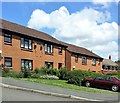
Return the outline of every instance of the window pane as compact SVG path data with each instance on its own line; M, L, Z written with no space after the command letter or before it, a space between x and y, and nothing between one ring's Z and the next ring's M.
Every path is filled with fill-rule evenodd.
M50 52L51 54L51 47L52 46L48 45L48 50L47 48L49 54Z
M10 43L11 42L11 38L7 37L5 37L5 42L9 42Z
M45 44L45 52L47 52L47 44Z
M32 42L33 41L29 40L29 49L32 49Z
M53 53L53 47L52 44L50 49L52 50L49 52Z
M11 37L11 34L5 34L5 36L10 37Z
M28 61L25 61L25 69L28 69L29 67Z
M92 59L92 65L96 65L96 59Z
M82 57L82 64L86 64L87 62L87 61L86 57Z
M22 60L22 64L20 65L22 65L22 69L24 69L24 60Z
M28 45L29 45L27 40L26 42L25 40L25 48L28 49Z
M62 48L60 46L58 49L58 53L62 53Z
M24 38L21 38L21 47L24 47Z
M29 61L29 69L32 69L32 63L33 62Z
M12 67L12 59L10 58L5 58L5 64L4 62L5 66L10 67Z
M11 34L4 34L4 41L10 43L11 43Z
M11 62L5 62L5 66L10 67L11 67Z

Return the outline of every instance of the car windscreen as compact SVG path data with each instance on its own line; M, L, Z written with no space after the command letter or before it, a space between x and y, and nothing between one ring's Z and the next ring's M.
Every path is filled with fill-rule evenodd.
M120 81L120 78L115 77L116 80Z

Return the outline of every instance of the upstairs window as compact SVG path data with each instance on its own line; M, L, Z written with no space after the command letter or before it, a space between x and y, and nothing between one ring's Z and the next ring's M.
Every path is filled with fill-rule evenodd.
M87 64L87 58L86 57L82 57L82 64Z
M22 59L21 62L21 66L22 70L27 69L33 70L32 69L32 60L30 60Z
M12 58L9 57L5 57L4 59L4 63L5 67L12 67Z
M100 59L98 59L98 65L100 65Z
M53 53L53 45L45 44L45 52L51 54Z
M62 47L59 47L58 49L58 53L61 54L62 54Z
M10 34L4 34L4 42L11 43L12 43L12 35Z
M32 40L24 38L21 38L21 48L30 49L32 49Z
M92 61L92 65L95 66L96 64L96 59L93 58Z
M78 62L78 55L75 55L75 62Z

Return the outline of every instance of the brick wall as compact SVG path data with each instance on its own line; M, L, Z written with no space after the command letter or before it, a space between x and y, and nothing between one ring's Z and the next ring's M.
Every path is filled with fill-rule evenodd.
M44 44L45 42L38 40L34 40L32 41L36 41L37 45L35 50L34 47L34 43L32 43L32 45L33 49L29 51L30 50L21 49L20 44L20 35L12 32L11 31L12 35L12 44L9 45L4 43L4 33L2 33L2 52L3 50L2 54L3 58L2 60L2 64L4 64L4 57L12 57L12 66L14 71L21 71L21 59L26 59L33 60L33 69L38 68L36 67L41 67L45 65L45 61L52 62L53 62L53 66L54 68L58 68L58 63L62 63L62 67L66 66L65 65L65 50L63 47L62 54L63 55L58 54L58 50L59 46L55 45L54 44L54 48L53 50L54 54L53 55L45 54L44 49ZM40 44L42 44L42 50L40 50Z
M87 57L87 64L82 64L82 56L80 55L78 56L78 62L75 61L75 55L73 53L71 57L71 69L73 69L75 67L75 70L87 70L87 71L90 70L90 71L96 71L96 72L100 72L102 68L102 60L100 61L100 64L98 64L98 61L96 61L96 65L95 66L92 65L92 58L91 57ZM97 59L96 60L97 60Z

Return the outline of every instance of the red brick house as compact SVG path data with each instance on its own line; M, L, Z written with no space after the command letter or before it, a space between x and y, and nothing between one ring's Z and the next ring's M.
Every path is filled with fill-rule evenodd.
M71 44L67 44L68 48L66 50L66 67L69 68L70 68L70 70L76 69L79 70L87 70L87 71L89 70L95 72L100 72L102 68L102 61L103 59L101 57L90 51L85 48L76 46Z
M66 67L70 70L72 70L75 65L75 68L73 69L79 69L97 71L97 72L100 71L102 68L102 58L98 56L90 51L84 48L79 47L65 43L62 42L45 33L23 26L4 20L0 20L0 31L1 29L0 36L1 44L0 49L2 52L1 54L3 58L1 62L1 63L3 66L4 67L9 67L15 71L19 72L20 71L23 69L28 68L32 70L39 67L45 66L45 65L49 67L51 66L57 69L61 68L62 67Z

